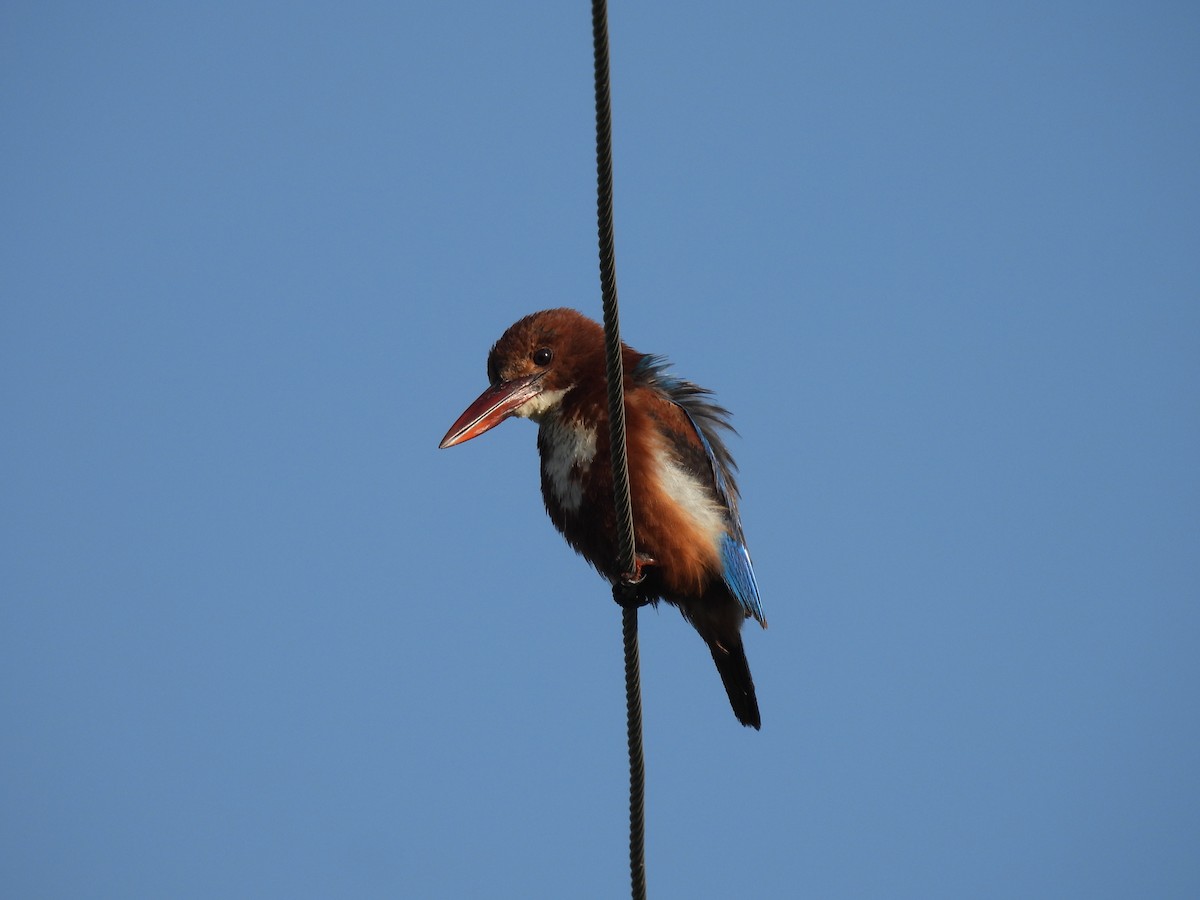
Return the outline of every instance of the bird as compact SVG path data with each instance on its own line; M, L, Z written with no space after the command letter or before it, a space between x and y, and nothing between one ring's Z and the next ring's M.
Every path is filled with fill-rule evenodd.
M438 446L446 449L477 437L511 417L528 418L537 424L542 496L549 518L571 547L611 583L636 579L639 600L655 604L660 600L678 608L708 646L737 720L745 726L761 729L761 716L740 630L745 620L753 617L763 628L767 626L739 514L736 466L721 433L733 430L728 411L714 402L710 391L673 375L665 357L640 353L622 343L630 495L637 557L635 574L620 571L610 447L604 331L601 325L574 309L558 308L532 313L509 327L490 350L487 361L488 387L456 420Z

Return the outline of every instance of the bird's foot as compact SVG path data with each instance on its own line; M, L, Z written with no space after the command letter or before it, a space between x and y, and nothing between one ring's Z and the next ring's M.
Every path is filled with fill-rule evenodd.
M644 595L638 587L646 578L645 568L656 564L656 560L646 554L637 554L635 560L634 571L621 576L618 582L613 585L614 600L625 609L635 609L648 604L651 600Z
M657 565L657 561L648 555L639 553L635 555L634 569L633 572L622 575L622 582L628 585L637 585L644 581L646 574L643 569L652 566Z

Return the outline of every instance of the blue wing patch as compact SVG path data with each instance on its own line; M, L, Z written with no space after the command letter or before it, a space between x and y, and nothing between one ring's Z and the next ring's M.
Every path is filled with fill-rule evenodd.
M737 506L739 494L735 478L736 464L720 436L719 429L733 431L727 410L708 399L711 392L665 371L668 364L661 356L645 355L637 363L630 374L635 381L658 388L686 414L702 444L711 467L714 487L727 512L728 530L721 540L722 578L746 612L766 628L766 623L750 558L745 542Z
M727 533L722 539L721 551L722 555L723 579L748 614L753 616L764 628L767 624L762 610L756 582L747 548L742 542Z

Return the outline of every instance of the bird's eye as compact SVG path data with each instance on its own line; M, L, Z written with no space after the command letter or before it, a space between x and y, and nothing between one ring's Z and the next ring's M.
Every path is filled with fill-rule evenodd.
M544 347L536 350L533 354L532 358L534 363L539 366L545 366L549 364L553 356L552 351L548 348Z

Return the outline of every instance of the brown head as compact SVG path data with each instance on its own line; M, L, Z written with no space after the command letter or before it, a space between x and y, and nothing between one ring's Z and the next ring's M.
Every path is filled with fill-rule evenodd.
M463 413L438 445L445 449L483 434L510 416L528 417L536 421L559 405L568 391L604 379L604 334L600 325L575 310L560 308L533 313L513 324L494 345L489 353L487 369L490 386Z

